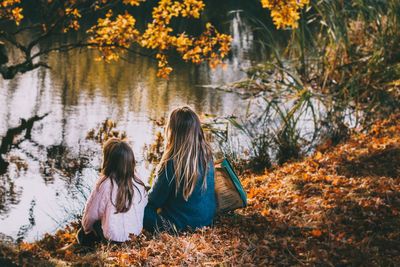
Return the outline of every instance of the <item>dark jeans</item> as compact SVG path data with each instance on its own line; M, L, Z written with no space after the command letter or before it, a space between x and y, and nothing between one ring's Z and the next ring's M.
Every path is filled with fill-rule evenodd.
M84 228L80 228L77 233L77 240L80 245L87 246L94 246L94 243L107 241L105 237L104 236L101 225L101 221L96 221L91 232L86 234L83 229Z

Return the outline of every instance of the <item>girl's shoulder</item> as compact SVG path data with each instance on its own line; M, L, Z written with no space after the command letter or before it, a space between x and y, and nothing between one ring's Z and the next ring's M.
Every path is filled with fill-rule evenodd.
M95 190L99 191L100 192L106 191L110 189L111 187L111 179L102 175L101 174L97 181L95 186Z
M143 183L139 183L138 181L134 180L133 179L134 191L134 198L136 199L135 202L141 203L145 206L147 204L148 194L145 183L139 178L141 177L136 176L136 180L137 179Z

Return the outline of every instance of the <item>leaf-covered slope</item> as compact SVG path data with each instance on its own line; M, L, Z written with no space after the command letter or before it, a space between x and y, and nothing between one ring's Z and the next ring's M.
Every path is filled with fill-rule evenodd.
M3 254L20 264L34 265L33 257L50 265L70 264L113 265L217 265L221 264L236 265L247 263L259 265L359 265L394 266L400 262L400 114L373 125L367 133L356 133L347 141L323 153L318 152L303 161L288 164L259 176L249 176L243 179L243 184L247 191L249 200L249 206L232 214L220 216L213 228L208 228L175 236L163 233L154 237L144 234L139 237L134 237L130 243L120 246L102 246L88 253L77 247L59 250L74 239L74 227L68 227L33 244L23 243L16 247L2 246Z

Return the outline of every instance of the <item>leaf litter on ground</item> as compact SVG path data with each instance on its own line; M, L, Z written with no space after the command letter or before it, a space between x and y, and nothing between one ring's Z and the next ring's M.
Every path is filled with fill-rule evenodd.
M311 156L299 162L289 163L260 175L251 174L243 177L242 182L248 196L248 207L226 214L218 216L214 226L187 233L176 234L160 233L154 236L145 232L123 245L100 245L90 250L78 246L64 247L75 241L75 234L79 224L74 222L52 235L48 234L38 242L15 245L1 243L0 250L2 257L21 265L36 265L43 262L53 265L115 265L119 266L188 265L203 265L207 266L222 265L326 265L331 266L344 265L393 266L400 264L400 113L385 120L378 121L366 132L353 134L350 139L322 153L317 151Z

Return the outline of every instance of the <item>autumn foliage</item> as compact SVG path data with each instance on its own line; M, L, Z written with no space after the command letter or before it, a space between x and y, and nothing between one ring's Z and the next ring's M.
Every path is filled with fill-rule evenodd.
M298 21L300 18L300 12L302 8L309 4L310 0L284 0L280 1L272 0L261 0L262 6L270 10L271 12L271 16L275 25L279 29L289 27L294 28L298 28Z
M242 180L249 198L249 206L232 214L226 214L219 216L214 227L176 235L163 233L153 236L145 233L122 246L99 246L95 251L89 252L77 246L72 249L61 249L67 244L73 242L77 224L73 224L53 235L47 235L41 240L35 243L22 243L13 249L3 246L0 251L15 261L22 263L29 257L31 264L47 262L101 265L105 263L122 266L133 265L210 265L231 264L282 265L346 265L395 266L400 260L400 248L397 243L400 238L400 165L400 113L382 121L377 122L366 132L354 133L349 140L323 153L318 152L302 161L285 165L262 175L249 175Z
M43 23L33 26L28 24L22 26L24 17L24 11L22 7L25 2L21 0L1 0L0 5L0 21L12 21L20 27L17 31L5 32L0 32L0 41L2 36L7 42L22 50L26 55L27 64L19 72L24 72L33 67L32 60L38 55L31 55L30 49L46 38L60 31L61 35L72 30L80 30L82 20L89 16L101 16L87 31L87 41L75 45L79 47L86 46L98 49L101 53L99 58L108 62L117 60L125 53L135 47L147 49L154 52L154 56L158 63L158 77L168 78L173 69L169 63L170 52L176 52L185 61L197 64L207 61L211 67L218 66L229 53L231 44L231 36L220 32L210 23L206 23L203 32L197 36L182 32L176 32L172 25L172 20L177 18L186 19L199 19L202 12L206 7L203 0L183 0L179 1L163 0L158 0L152 11L150 22L145 25L144 29L139 29L136 19L128 10L133 7L139 7L146 0L124 0L120 1L100 0L82 1L70 0L48 1L49 5L57 7L48 14L43 14L44 18ZM297 27L301 9L308 4L310 0L285 0L277 1L261 0L262 7L269 9L274 22L277 28ZM30 28L38 28L42 32L39 37L26 47L19 43L15 34ZM59 50L63 51L76 47L71 45L63 45L58 48L53 48L47 51ZM123 12L114 7L120 3L126 7ZM3 77L13 77L15 74L13 69L12 73L6 73ZM54 13L58 14L58 18L52 18ZM34 65L38 67L45 64Z
M21 0L4 0L0 2L0 18L2 19L13 20L18 25L24 17L22 14L22 8L17 5L21 3Z

